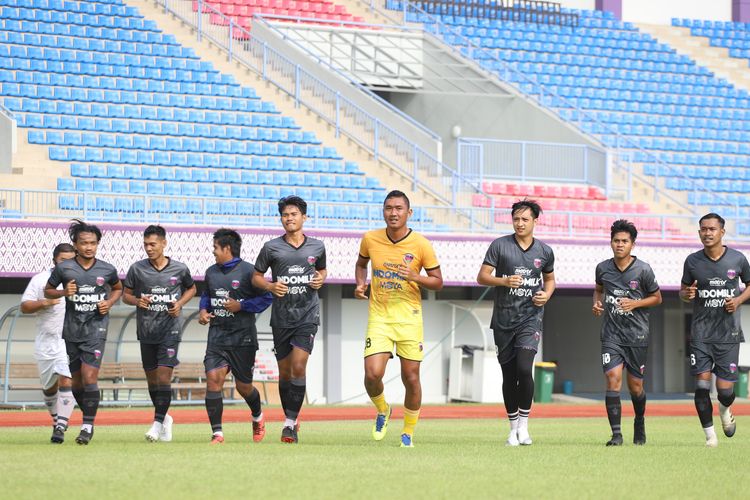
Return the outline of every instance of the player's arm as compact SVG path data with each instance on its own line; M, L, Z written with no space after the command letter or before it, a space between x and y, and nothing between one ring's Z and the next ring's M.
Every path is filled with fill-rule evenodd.
M168 308L168 314L173 317L177 317L180 313L183 306L189 302L197 293L197 286L193 283L190 287L184 290L179 300L176 301L170 304Z
M265 292L269 292L277 297L282 297L286 295L288 291L288 287L282 282L270 282L266 280L264 274L256 270L254 273L251 281L253 286Z
M602 285L596 284L593 295L593 299L592 312L596 317L601 316L604 311L603 304L603 299L604 291Z
M681 283L681 288L678 295L682 301L687 303L691 302L695 298L697 290L697 280L694 280L692 284Z
M443 280L441 271L439 267L429 270L425 270L427 274L426 276L405 265L400 265L398 273L401 277L410 282L413 282L429 290L438 291L443 288Z
M494 267L488 264L483 263L477 276L477 281L480 285L489 286L499 286L511 288L517 288L523 283L523 278L519 275L515 275L504 277L498 277L494 276Z
M556 284L554 272L542 273L543 289L536 292L532 298L532 301L535 306L540 307L544 306L552 296L556 288Z
M127 287L123 287L123 292L122 299L125 304L134 306L138 306L139 302L139 298L135 296L133 289Z
M745 288L739 296L725 299L725 310L729 313L734 313L740 305L747 301L750 296L750 283L745 283Z
M358 299L366 299L369 297L366 295L367 289L367 275L369 259L366 258L359 255L355 267L355 277L356 287L354 293L354 297Z
M110 293L109 294L109 298L102 301L98 303L98 307L99 313L103 315L108 314L112 306L115 305L122 295L123 291L123 287L122 282L118 280L115 284L111 285Z
M38 300L28 300L21 302L20 307L21 312L25 314L32 314L47 308L54 306L60 302L60 298L54 299L45 298Z
M214 317L209 295L208 290L204 290L200 297L199 316L198 320L200 325L205 325L209 323L210 319Z
M56 288L60 283L56 283L48 282L45 287L44 292L45 297L49 299L58 299L63 297L67 297L75 294L77 290L77 285L75 280L71 280L61 289Z
M320 289L323 285L327 276L327 269L316 269L315 273L310 283L310 287L316 290Z
M621 298L618 303L620 308L625 312L631 311L637 308L652 307L662 304L662 298L660 290L657 290L646 297L642 299Z

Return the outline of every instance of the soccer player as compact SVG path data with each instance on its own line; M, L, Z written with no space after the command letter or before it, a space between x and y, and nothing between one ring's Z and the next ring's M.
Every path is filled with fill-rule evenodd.
M477 277L477 282L482 285L495 287L494 309L491 321L497 353L503 376L502 388L505 406L510 425L510 431L506 444L510 446L531 445L532 441L527 427L534 393L532 368L543 330L543 307L555 291L554 262L554 253L548 245L534 238L533 231L542 209L535 201L521 200L513 204L511 210L514 233L498 238L490 244Z
M76 440L78 444L87 445L93 437L95 419L100 399L98 384L98 375L104 353L109 323L109 311L122 294L122 285L114 266L96 258L98 246L102 236L101 230L96 226L74 219L69 227L69 235L76 252L75 258L60 262L52 271L45 289L45 296L50 299L66 298L66 309L63 332L72 380L72 392L83 412L83 424ZM57 289L62 283L63 289Z
M253 283L256 287L271 292L274 296L271 318L275 354L279 368L279 392L285 419L280 441L287 443L298 443L297 418L304 400L306 389L306 368L320 322L320 305L318 293L326 278L326 252L322 241L306 236L303 232L303 225L307 218L307 203L299 196L290 196L281 199L277 204L285 234L264 244L256 260ZM270 267L272 274L272 282L268 283L263 276Z
M649 309L662 303L661 293L653 271L649 265L631 254L637 237L637 229L633 223L625 220L616 220L611 227L611 246L614 257L598 264L595 271L595 286L592 311L595 316L604 316L600 335L602 344L602 363L607 385L605 400L606 409L613 437L607 442L606 446L619 446L623 444L621 429L621 403L620 396L623 368L627 368L627 382L635 414L633 444L640 445L646 444L645 422L646 394L643 387L643 381L649 338Z
M401 447L413 447L413 435L421 407L420 363L423 358L423 329L421 299L421 287L438 292L442 289L443 281L439 264L430 242L407 226L412 211L408 197L401 191L394 190L388 193L384 201L383 212L386 228L367 232L362 238L355 270L356 286L354 296L359 299L367 299L367 266L371 262L372 273L369 303L369 314L364 354L365 382L366 390L378 412L372 434L374 439L379 441L385 437L392 409L385 400L383 378L388 360L393 357L394 344L400 360L402 381L405 387L404 422L401 440ZM420 274L423 268L427 276Z
M742 253L723 245L725 219L715 213L708 213L699 220L699 236L704 248L686 257L681 283L680 298L686 302L694 302L689 347L689 359L692 375L696 376L695 405L706 439L706 447L718 447L718 439L714 430L712 414L713 408L710 396L711 373L716 374L716 387L718 394L720 419L724 433L727 437L732 437L736 430L736 423L730 408L735 399L734 384L737 380L739 352L739 343L744 341L740 318L740 307L750 296L750 267L746 258ZM745 285L744 291L740 292L740 282Z
M205 274L206 291L202 294L200 304L199 323L205 325L210 323L204 364L206 371L207 390L205 398L206 409L212 429L211 445L224 443L222 427L223 404L222 393L226 376L231 371L234 377L237 390L247 403L252 412L253 442L260 442L266 434L259 391L252 384L255 357L258 346L255 314L264 311L272 303L272 295L251 285L255 267L240 258L242 239L235 230L221 228L213 234L213 252L216 264L208 268Z
M167 413L171 403L171 383L174 367L180 364L177 355L182 333L181 308L195 296L196 288L188 267L184 264L164 255L167 242L165 229L157 225L150 225L144 230L143 245L148 258L134 263L130 268L124 281L123 302L137 307L137 337L140 342L142 363L146 375L150 396L155 409L153 425L145 434L146 441L172 441L172 417Z
M34 356L37 362L45 404L53 420L52 443L62 443L75 402L72 393L72 384L65 344L62 338L63 323L65 315L65 303L60 299L45 299L44 290L52 270L46 270L32 277L23 294L20 309L25 314L37 313L37 323L38 333L35 340ZM75 248L67 243L61 243L53 249L53 263L56 265L61 262L75 257Z

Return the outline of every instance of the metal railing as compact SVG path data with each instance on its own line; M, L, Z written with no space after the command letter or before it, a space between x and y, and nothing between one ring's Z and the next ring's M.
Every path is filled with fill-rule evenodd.
M368 113L354 102L346 98L321 79L308 72L269 44L236 23L234 19L223 14L204 0L197 0L195 11L192 2L185 0L155 0L167 11L195 29L199 40L205 37L217 46L225 50L229 59L241 63L294 98L296 104L302 104L313 111L334 128L336 135L344 134L372 154L375 159L381 161L411 180L413 190L421 189L447 205L454 207L462 205L461 196L475 194L486 196L479 186L466 179L409 139L395 130L385 121ZM334 21L329 24L336 25L377 27L368 24L345 21ZM256 13L253 20L268 26L268 22ZM463 216L471 212L456 209L455 214ZM320 19L308 19L307 21L319 23L328 21ZM476 226L479 221L470 221L470 226ZM215 23L209 22L212 17Z
M494 180L505 179L522 181L563 182L574 182L591 184L607 190L608 167L606 150L583 144L569 144L526 141L513 141L477 138L459 138L457 146L457 166L459 173L482 184L486 180Z

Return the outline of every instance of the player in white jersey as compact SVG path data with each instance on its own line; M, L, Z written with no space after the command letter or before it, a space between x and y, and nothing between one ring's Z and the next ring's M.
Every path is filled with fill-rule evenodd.
M21 311L26 314L37 313L37 335L35 339L34 356L37 362L45 404L52 417L53 425L52 443L62 443L64 439L64 432L67 428L69 418L74 406L71 384L71 375L68 364L68 358L62 334L63 322L65 315L65 304L62 299L45 299L44 290L52 270L48 269L32 277L23 294L20 306ZM53 251L53 261L55 265L65 260L75 258L75 248L66 242L56 246Z

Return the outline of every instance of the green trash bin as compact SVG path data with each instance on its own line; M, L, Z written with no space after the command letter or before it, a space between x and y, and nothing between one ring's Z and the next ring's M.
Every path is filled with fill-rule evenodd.
M543 403L552 401L552 394L554 383L554 372L556 368L556 364L552 362L539 362L535 364L535 380L534 401Z
M743 398L748 398L748 372L750 368L744 367L740 367L738 376L738 380L736 386L736 396Z

